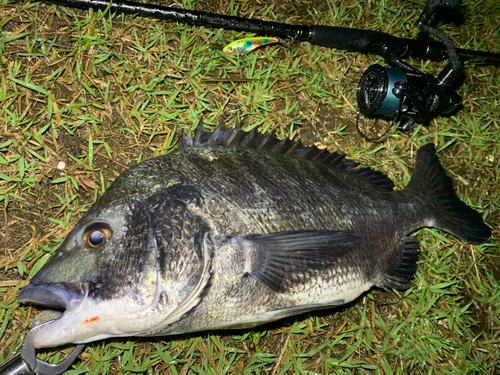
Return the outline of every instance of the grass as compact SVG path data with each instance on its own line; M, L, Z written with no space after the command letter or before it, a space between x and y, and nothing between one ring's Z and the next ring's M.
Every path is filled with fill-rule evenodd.
M224 119L231 124L244 119L247 130L255 127L348 154L352 158L387 173L400 189L408 183L417 147L435 141L445 168L453 178L458 193L465 202L480 211L494 232L488 245L470 246L434 228L418 232L422 247L421 258L413 286L404 293L373 290L348 305L287 319L250 330L193 334L170 338L103 340L88 345L67 374L120 374L142 372L154 374L287 374L498 373L500 334L499 240L500 222L500 71L498 67L469 67L460 90L464 107L450 117L439 118L424 126L416 125L407 133L393 131L379 143L368 142L356 132L355 88L363 71L381 58L295 42L289 50L279 46L266 47L243 58L225 56L220 49L228 43L249 34L55 6L46 3L0 0L0 203L0 364L17 353L39 307L16 302L19 289L43 266L81 215L119 174L139 161L175 150L180 130L192 130L201 116L209 127ZM229 2L181 0L171 5L282 22L320 24L383 30L400 37L415 37L413 24L425 2L381 1L364 3L349 0L316 2L310 8L297 1L263 5L255 1ZM465 24L442 26L461 47L499 53L500 7L495 1L464 1ZM39 357L55 364L70 348L39 350ZM435 74L444 64L417 60L410 63L426 72ZM361 123L363 130L371 134L385 130L387 124L372 125Z

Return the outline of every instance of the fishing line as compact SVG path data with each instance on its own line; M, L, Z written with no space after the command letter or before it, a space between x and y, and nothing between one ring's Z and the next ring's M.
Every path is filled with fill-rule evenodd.
M150 27L143 22L133 22L142 20L135 18L131 18L127 15L120 20L114 19L117 13L108 13L108 15L113 14L113 19L106 15L102 17L97 16L93 17L73 13L69 13L63 8L62 10L47 12L42 19L37 22L37 35L45 33L54 34L55 39L63 35L67 37L77 39L79 36L71 33L64 33L64 30L56 30L52 25L56 19L56 24L62 24L69 28L72 27L67 18L76 18L84 24L71 25L80 29L93 28L96 34L104 35L108 35L113 31L119 31L123 33L130 30L137 29L146 30ZM140 54L116 52L100 48L96 49L87 47L73 46L65 44L44 40L36 40L34 44L65 50L81 51L91 54L104 54L138 59L142 59L150 63L155 62L164 62L171 63L175 65L181 64L191 66L198 66L210 69L210 68L228 71L238 71L249 67L248 62L239 55L241 66L228 67L218 64L202 64L198 62L194 62L156 57L147 52ZM163 26L161 23L154 33L168 33L172 34L172 30L163 30ZM335 85L347 86L356 89L355 85L349 83L339 82L335 82ZM219 59L228 56L225 54L221 56L208 56L208 59ZM201 60L207 58L206 54L199 54ZM103 37L104 42L110 40ZM292 43L295 38L291 38ZM113 44L110 48L114 48ZM45 28L49 30L42 30Z
M158 62L167 62L175 64L193 65L226 70L239 70L246 67L246 65L239 67L226 67L222 65L212 64L203 64L181 60L180 61L152 56L146 52L147 56L136 54L132 54L120 52L115 52L102 49L95 49L83 47L79 47L56 43L43 40L36 40L33 44L46 46L64 50L64 49L78 51L82 51L93 54L99 54L101 53L110 55L127 57L141 59ZM100 18L96 18L61 12L61 13L51 12L53 13L47 13L46 18L53 17L60 19L64 17L71 17L78 18L85 21L89 21L89 23L81 26L88 26L89 28L91 20L95 22L94 26L106 27L102 23ZM54 33L57 37L61 35L72 38L78 38L78 35L67 33L62 33L48 26L48 22L37 22L37 27L36 34L47 33ZM108 20L111 24L119 29L133 27L143 29L148 29L139 23ZM51 29L49 30L40 30L44 27ZM206 59L206 55L201 55L202 59ZM167 33L167 31L159 30L160 32ZM96 30L96 33L102 33Z
M48 42L36 41L35 44L39 45L43 45L51 47L56 47L62 50L67 49L78 51L84 51L90 53L97 54L102 53L110 55L129 57L155 61L172 62L170 63L178 64L193 65L218 68L228 70L237 70L242 68L234 67L225 67L221 65L211 65L196 63L197 62L178 61L150 56L136 55L118 52L107 51L100 49L95 49L80 47L69 46L56 43Z
M179 65L196 66L207 68L220 69L227 71L236 71L248 68L247 63L240 66L227 67L219 64L201 63L205 58L209 62L214 59L228 58L226 54L219 56L211 56L201 52L199 55L191 54L190 58L199 56L198 62L193 62L157 57L146 51L141 45L148 44L147 40L139 40L136 32L143 32L150 29L151 25L138 22L129 22L129 16L119 20L97 17L91 17L61 12L47 12L36 24L36 35L42 36L44 33L52 39L40 38L33 44L61 50L81 51L88 54L104 54L117 57L124 57L134 59L142 59L148 63L163 62ZM65 38L73 39L77 43L82 43L81 36L74 32L85 34L89 29L93 31L91 36L101 39L105 46L91 45L86 47L69 45L65 43L56 43L57 39ZM129 47L125 44L125 48L133 48L132 45L140 48L141 54L112 51L107 49L122 49L123 45L116 46L110 42L110 37L116 32L126 38L135 36L135 43L131 43ZM165 33L170 33L167 37L167 42L174 41L178 43L183 43L179 38L182 31L177 29L177 34L172 33L172 30L164 30L163 25L154 29L154 34ZM348 87L356 90L358 86L345 82L334 82L334 84ZM68 18L77 18L76 25L69 23ZM211 51L208 47L204 52ZM80 19L83 24L78 24ZM220 34L215 37L220 38ZM171 52L180 52L174 50ZM160 50L159 53L165 52Z

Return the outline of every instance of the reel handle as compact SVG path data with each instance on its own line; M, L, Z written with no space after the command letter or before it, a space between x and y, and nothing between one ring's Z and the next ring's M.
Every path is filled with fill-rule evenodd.
M438 8L448 8L458 10L462 4L462 0L429 0L428 4L427 4L419 18L416 22L415 26L418 30L422 24L427 24L430 20Z

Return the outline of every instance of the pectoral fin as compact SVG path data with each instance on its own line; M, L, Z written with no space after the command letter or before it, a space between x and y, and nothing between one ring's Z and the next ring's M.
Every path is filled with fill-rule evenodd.
M354 244L362 239L352 232L338 231L321 231L304 230L300 231L286 231L267 234L260 234L240 235L233 237L232 241L237 242L244 250L246 255L245 272L244 277L256 277L275 291L284 292L291 286L308 281L313 275L334 265L341 257L354 249Z

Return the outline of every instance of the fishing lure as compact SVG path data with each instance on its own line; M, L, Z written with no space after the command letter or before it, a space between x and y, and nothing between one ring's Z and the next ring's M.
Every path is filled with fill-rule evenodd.
M278 43L283 45L288 48L290 44L279 38L265 37L254 37L252 38L246 38L237 40L229 44L223 48L223 52L227 54L235 56L238 55L243 55L253 51L260 46Z

